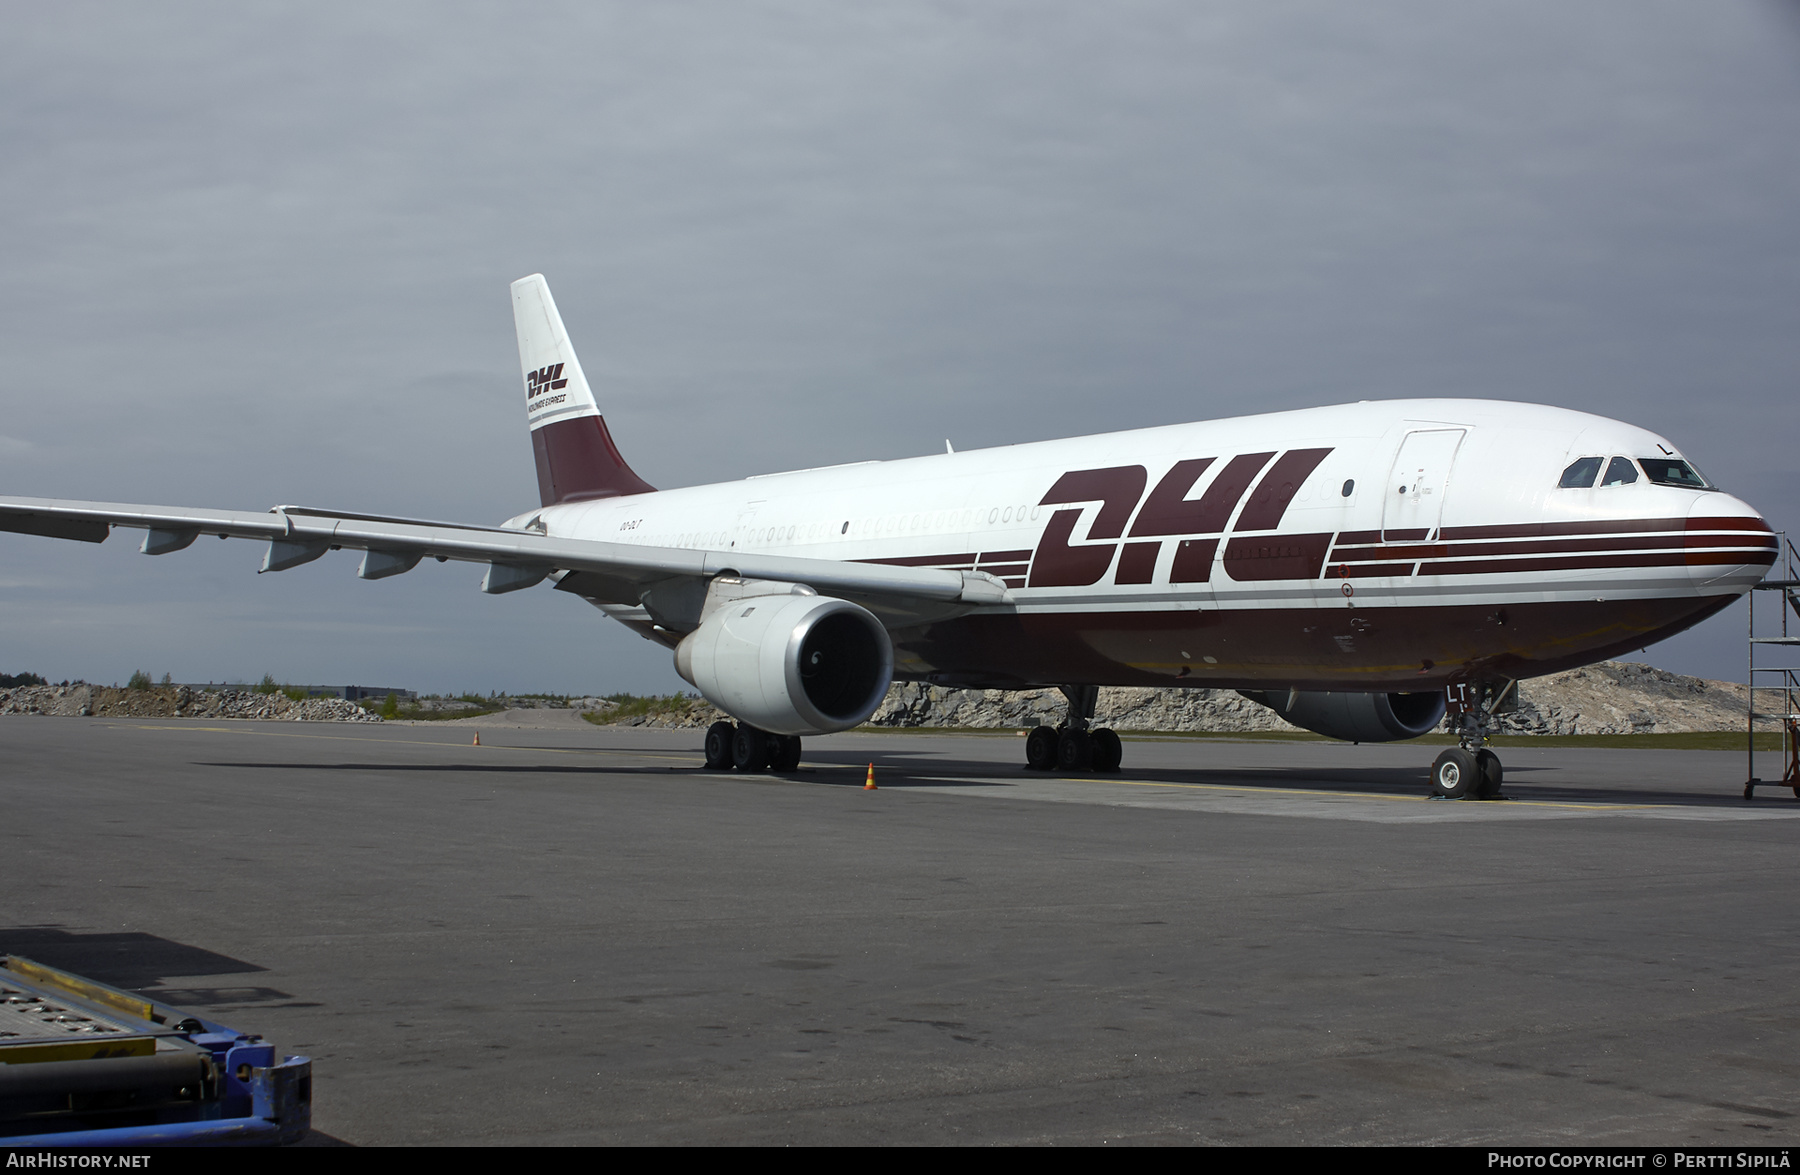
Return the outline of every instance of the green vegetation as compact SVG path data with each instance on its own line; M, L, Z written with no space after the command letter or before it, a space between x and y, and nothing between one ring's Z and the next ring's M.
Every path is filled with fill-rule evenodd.
M24 686L42 686L48 683L42 676L35 673L26 672L12 675L0 674L0 688L14 688Z
M265 674L260 683L252 688L252 692L268 695L272 695L278 692L281 688L271 674Z
M134 690L145 690L151 688L153 683L151 677L145 672L141 670L135 670L130 676L127 688Z
M393 693L388 693L382 703L379 712L382 719L394 719L399 717L399 707L397 695Z
M696 695L678 693L665 696L644 696L625 693L606 695L606 700L615 704L612 708L603 712L584 711L582 717L594 725L612 725L635 717L672 716L685 715L695 707L706 703Z

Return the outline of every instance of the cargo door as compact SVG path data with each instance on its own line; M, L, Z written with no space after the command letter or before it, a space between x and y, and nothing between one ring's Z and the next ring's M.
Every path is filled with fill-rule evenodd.
M1383 513L1383 541L1414 541L1427 538L1438 526L1454 458L1465 435L1465 429L1430 429L1408 432L1402 443L1385 490L1385 505Z

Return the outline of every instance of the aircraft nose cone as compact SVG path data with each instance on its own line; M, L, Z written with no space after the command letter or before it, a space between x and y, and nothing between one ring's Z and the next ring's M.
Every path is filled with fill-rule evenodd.
M1705 594L1742 593L1761 580L1777 556L1777 539L1759 511L1727 493L1698 493L1686 520L1686 562L1694 586Z

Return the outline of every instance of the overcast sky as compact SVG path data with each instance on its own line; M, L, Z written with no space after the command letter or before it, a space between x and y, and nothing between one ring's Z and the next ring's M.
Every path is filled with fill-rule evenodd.
M1621 418L1669 435L1712 476L1784 526L1800 527L1800 18L1775 0L1549 3L757 3L45 5L4 0L0 59L0 493L259 509L281 502L490 523L537 502L506 286L534 270L546 273L619 445L647 480L668 487L807 465L958 449L1369 398L1461 394L1551 403ZM680 687L667 655L560 592L482 597L479 568L449 563L366 584L351 553L258 577L259 544L215 541L151 560L127 532L98 547L0 534L0 671L121 682L136 668L185 680L356 682L435 690L667 691ZM1742 606L1644 656L1669 669L1742 679Z

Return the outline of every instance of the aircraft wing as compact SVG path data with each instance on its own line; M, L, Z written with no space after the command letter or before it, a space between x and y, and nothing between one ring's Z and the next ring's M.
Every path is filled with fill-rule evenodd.
M0 530L90 542L102 542L114 527L145 530L141 551L161 555L185 548L204 535L267 541L262 571L280 571L319 558L330 550L345 548L366 551L359 575L373 580L405 572L425 558L488 564L481 590L495 594L533 586L554 573L578 573L579 584L560 584L589 599L634 607L647 603L646 595L660 592L665 600L690 602L664 611L696 615L706 582L721 574L806 584L822 594L867 600L898 618L937 608L1006 603L1009 592L997 578L981 573L725 551L672 548L548 536L537 531L475 526L282 506L263 512L202 509L0 496Z

